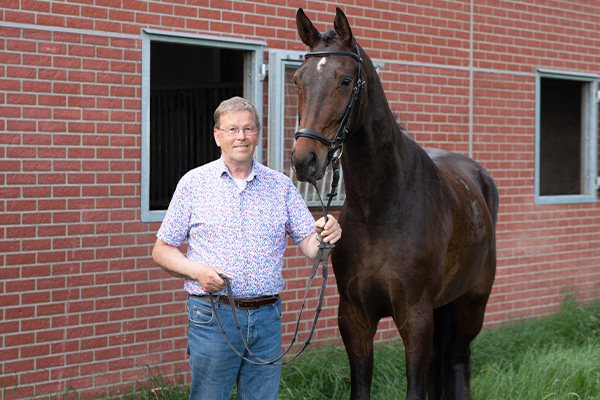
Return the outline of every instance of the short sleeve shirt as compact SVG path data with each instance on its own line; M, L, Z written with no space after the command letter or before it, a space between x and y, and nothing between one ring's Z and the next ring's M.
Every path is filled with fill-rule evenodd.
M231 279L232 290L235 297L254 297L277 294L285 287L281 272L284 264L284 253L287 243L287 235L297 244L314 232L314 219L298 191L288 177L253 161L253 170L244 189L240 190L232 178L224 161L220 159L192 170L182 177L173 196L165 217L157 235L160 240L174 247L180 247L186 239L188 243L187 257L198 263L221 268ZM197 281L186 280L184 287L189 294L206 295Z

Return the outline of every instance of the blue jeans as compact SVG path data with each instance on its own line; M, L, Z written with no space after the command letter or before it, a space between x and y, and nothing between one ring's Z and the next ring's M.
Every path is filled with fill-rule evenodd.
M188 308L189 326L187 351L190 356L191 382L190 400L228 400L237 381L237 400L262 400L277 399L281 370L281 366L273 365L256 365L242 360L230 347L223 336L212 311L210 302L188 295ZM275 304L249 310L236 310L241 329L248 346L257 357L269 361L281 356L281 299ZM216 303L216 311L229 340L238 352L253 360L245 349L235 324L231 307Z

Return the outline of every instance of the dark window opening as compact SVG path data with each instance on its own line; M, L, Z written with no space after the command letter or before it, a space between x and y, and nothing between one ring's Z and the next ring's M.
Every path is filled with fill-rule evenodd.
M188 45L168 42L152 41L151 46L150 77L150 179L149 210L163 210L167 208L179 180L187 171L216 159L220 156L220 151L213 138L214 111L220 102L234 96L243 96L244 66L244 52L226 49Z
M548 78L541 78L540 129L540 196L581 194L583 189L583 152L582 99L585 82L574 80L567 80Z

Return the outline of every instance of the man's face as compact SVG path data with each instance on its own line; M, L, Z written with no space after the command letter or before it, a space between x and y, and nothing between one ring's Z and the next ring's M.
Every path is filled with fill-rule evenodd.
M256 129L256 125L252 112L243 110L245 111L236 111L229 113L224 113L220 118L220 126L214 129L214 135L217 145L221 148L223 157L227 164L244 164L251 163L255 149L259 139L259 134ZM245 133L243 129L249 130L254 129L254 134ZM237 128L234 135L227 134L233 129Z

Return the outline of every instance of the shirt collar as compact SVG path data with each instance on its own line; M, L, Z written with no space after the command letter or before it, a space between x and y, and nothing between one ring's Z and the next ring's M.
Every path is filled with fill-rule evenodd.
M219 169L218 167L219 176L221 177L225 174L232 178L233 179L229 170L222 156L221 156L219 160ZM253 159L253 164L252 169L249 175L246 179L247 182L251 182L254 178L258 176L258 164L254 158Z

